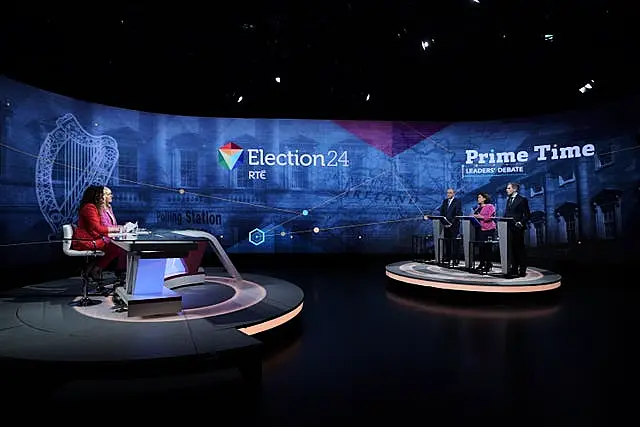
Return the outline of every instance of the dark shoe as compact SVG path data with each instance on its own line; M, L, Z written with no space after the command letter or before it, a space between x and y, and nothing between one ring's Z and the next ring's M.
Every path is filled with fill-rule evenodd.
M526 271L520 271L518 275L520 277L526 277L527 275Z
M506 278L511 279L519 277L519 275L517 271L516 272L512 271L510 271L506 274Z

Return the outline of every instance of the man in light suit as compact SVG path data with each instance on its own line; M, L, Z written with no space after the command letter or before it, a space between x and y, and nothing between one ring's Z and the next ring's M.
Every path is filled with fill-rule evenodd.
M526 276L527 262L527 257L525 243L525 234L527 229L527 225L531 214L527 198L519 194L519 184L515 183L509 183L506 188L506 192L508 197L504 217L514 218L509 224L509 245L511 253L511 264L509 267L507 276L513 278Z
M447 263L451 263L455 266L457 266L459 262L458 252L459 252L457 237L460 232L460 221L457 217L462 215L462 205L461 200L455 197L455 192L451 187L447 191L447 196L443 201L440 208L440 215L445 217L449 223L448 225L446 221L443 221L444 228L443 232L445 240L444 243L444 254L443 261Z

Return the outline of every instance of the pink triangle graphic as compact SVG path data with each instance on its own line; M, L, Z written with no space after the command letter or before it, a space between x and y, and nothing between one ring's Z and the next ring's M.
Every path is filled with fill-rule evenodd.
M366 143L378 149L390 157L394 157L399 154L409 149L443 129L451 124L450 123L428 122L393 122L371 121L354 121L334 120L335 123Z

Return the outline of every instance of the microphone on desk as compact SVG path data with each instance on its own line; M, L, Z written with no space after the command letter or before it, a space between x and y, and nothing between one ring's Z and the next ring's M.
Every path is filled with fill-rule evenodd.
M473 213L474 215L479 213L481 211L482 207L483 206L478 205L473 209Z

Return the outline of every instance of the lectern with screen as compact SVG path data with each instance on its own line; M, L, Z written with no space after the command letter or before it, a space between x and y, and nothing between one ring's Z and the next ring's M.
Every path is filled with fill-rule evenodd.
M434 252L436 263L442 263L444 254L443 248L441 247L440 243L444 237L444 230L445 226L451 224L446 217L442 216L434 215L428 215L427 217L432 220L433 232Z

